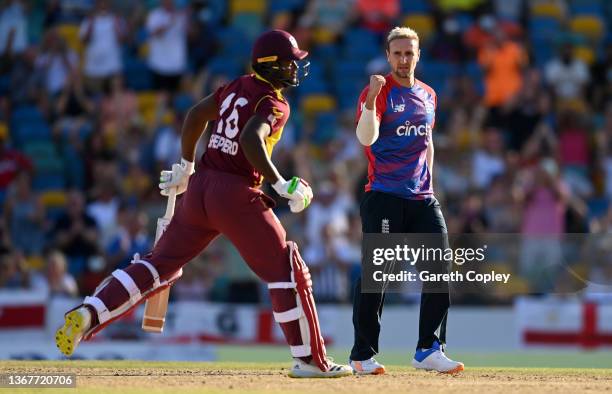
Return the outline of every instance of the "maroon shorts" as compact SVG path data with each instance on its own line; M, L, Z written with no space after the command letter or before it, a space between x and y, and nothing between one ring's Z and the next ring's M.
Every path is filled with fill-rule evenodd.
M201 168L190 178L188 190L178 199L174 216L163 235L146 259L154 265L162 278L166 278L195 257L219 234L225 235L234 245L252 270L262 279L267 282L286 281L290 276L285 230L272 210L275 201L258 189L251 187L248 179L237 175Z

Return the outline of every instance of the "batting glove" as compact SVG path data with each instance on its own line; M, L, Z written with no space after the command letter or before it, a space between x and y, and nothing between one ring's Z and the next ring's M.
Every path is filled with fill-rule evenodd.
M171 171L162 171L160 177L160 182L159 187L163 196L168 196L171 189L173 188L177 188L177 195L183 193L187 189L189 177L195 172L194 163L186 160L183 157L180 164L173 164Z
M281 178L275 183L272 186L275 191L282 197L289 199L289 205L291 212L296 213L300 212L310 205L313 198L313 193L311 188L307 182L301 178L297 177L293 177L289 182Z

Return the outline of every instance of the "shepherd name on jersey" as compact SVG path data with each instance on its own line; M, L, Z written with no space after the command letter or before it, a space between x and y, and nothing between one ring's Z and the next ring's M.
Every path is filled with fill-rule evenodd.
M214 94L219 107L218 117L213 127L206 151L201 160L203 166L217 170L244 176L250 179L254 186L260 185L264 178L248 161L240 145L240 136L246 123L253 115L258 114L267 122L271 130L269 136L265 138L266 148L270 156L275 143L281 138L283 128L289 116L290 109L288 104L279 91L261 77L253 74L240 77L225 86L220 87Z

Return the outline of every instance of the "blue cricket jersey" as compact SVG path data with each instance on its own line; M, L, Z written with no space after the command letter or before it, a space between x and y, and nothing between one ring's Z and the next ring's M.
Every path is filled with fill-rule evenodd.
M424 199L433 195L433 190L430 171L427 164L427 147L431 143L432 131L435 123L436 95L433 89L417 79L412 87L400 86L390 74L385 77L386 82L376 100L376 115L380 123L379 136L376 142L364 150L368 161L368 183L365 190L384 192L408 199ZM360 95L357 112L357 122L361 114L368 91L367 86Z

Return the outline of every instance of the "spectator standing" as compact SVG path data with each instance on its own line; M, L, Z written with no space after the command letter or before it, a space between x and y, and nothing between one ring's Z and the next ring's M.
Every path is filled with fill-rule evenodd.
M20 0L10 0L0 7L0 55L7 55L9 56L23 53L27 47L28 41L27 21L24 6Z
M570 44L565 44L561 49L559 56L548 62L545 67L545 78L547 83L551 88L560 102L571 100L581 100L584 96L584 91L590 79L590 73L586 64L574 55L574 47Z
M501 124L500 108L510 100L520 91L523 81L522 72L527 60L524 50L519 44L507 39L505 34L501 30L497 30L494 34L494 40L482 48L478 54L478 60L485 73L485 87L484 104L490 111L490 122L492 126L504 126Z
M88 89L94 92L100 92L103 88L107 93L110 86L111 78L121 72L122 67L121 56L121 49L120 44L125 35L125 29L123 21L111 11L107 0L97 0L93 14L81 23L79 35L85 44L84 68L85 84Z
M172 93L176 91L180 82L181 74L185 72L187 67L187 16L184 11L175 9L174 0L161 0L161 6L151 11L147 17L146 26L149 36L149 47L148 64L153 73L156 88Z
M49 298L56 297L76 297L78 294L78 287L75 279L71 274L67 272L67 264L66 257L60 251L52 250L46 255L46 270L44 274L35 274L32 278L32 288L37 289L47 294Z

